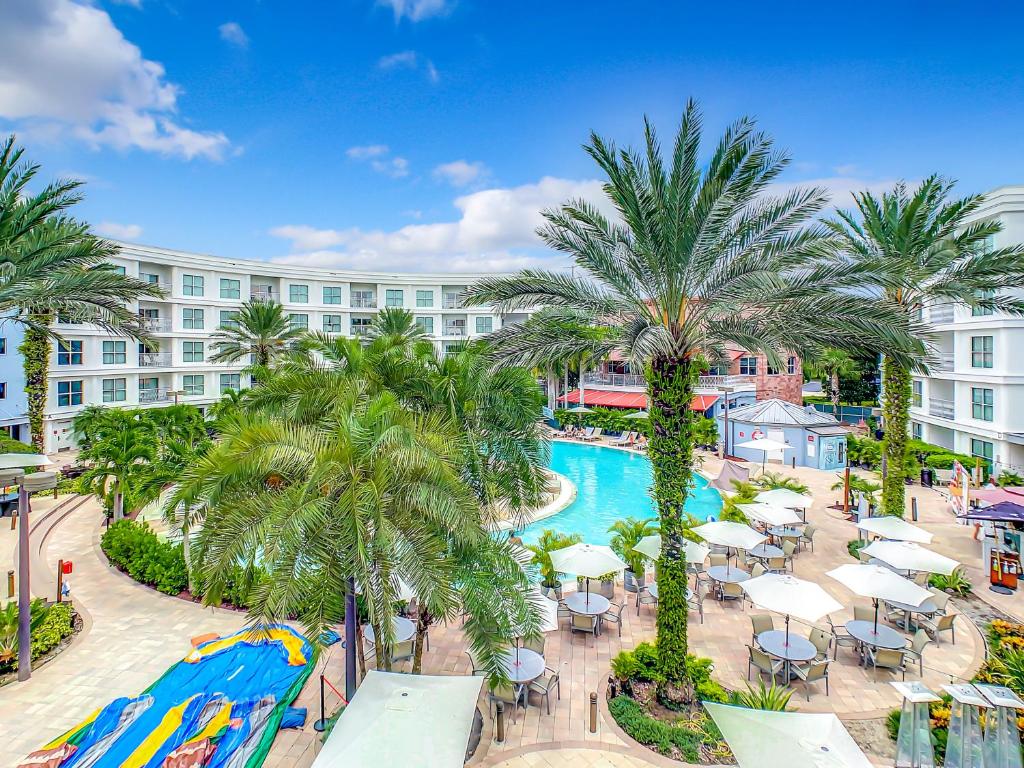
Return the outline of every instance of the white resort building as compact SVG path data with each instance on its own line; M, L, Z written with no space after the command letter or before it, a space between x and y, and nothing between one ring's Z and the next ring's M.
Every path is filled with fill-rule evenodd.
M141 300L134 308L144 317L157 345L150 347L105 332L91 325L57 322L63 343L53 342L45 416L46 450L55 451L73 447L72 420L85 406L97 404L121 406L159 407L179 401L205 407L219 399L224 391L247 386L243 363L210 363L212 336L221 325L230 324L245 300L259 297L282 303L294 326L354 336L364 333L375 315L383 306L408 309L441 350L525 318L526 314L500 315L485 307L464 307L466 288L482 274L391 274L312 268L251 260L229 259L124 243L113 263L128 274L161 285L167 297ZM0 331L0 427L25 443L29 440L21 358L17 351L22 332L8 323Z

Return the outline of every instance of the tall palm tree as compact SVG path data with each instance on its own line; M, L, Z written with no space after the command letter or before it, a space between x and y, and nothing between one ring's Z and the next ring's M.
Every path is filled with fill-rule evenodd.
M828 347L819 351L811 358L807 362L812 376L827 380L829 396L833 406L833 415L838 419L840 415L840 377L856 376L860 370L859 365L846 351L832 347Z
M23 354L30 431L36 450L44 450L43 420L47 390L47 379L52 340L59 335L50 327L55 315L71 317L76 321L92 323L108 331L138 339L145 338L139 317L128 308L127 303L143 297L163 295L157 287L117 272L108 260L117 254L118 246L90 235L88 226L72 219L66 212L82 199L81 182L64 180L50 183L34 194L28 190L40 167L24 160L24 150L16 146L13 135L0 144L0 318L25 327L25 337L19 351Z
M412 313L402 307L385 307L374 317L369 328L368 337L372 339L382 336L393 336L408 340L426 339L426 333L416 322Z
M125 508L134 509L156 498L162 483L155 470L157 439L151 424L133 412L120 409L107 409L101 420L91 425L91 443L79 456L92 466L81 477L82 486L104 499L106 508L112 510L114 520L123 519Z
M834 290L852 275L839 264L820 261L829 244L824 227L807 223L828 201L822 189L796 189L776 198L770 187L788 160L749 119L740 119L727 130L704 165L700 153L701 115L695 103L689 102L669 157L664 158L653 127L645 122L645 146L639 151L621 151L594 133L585 149L608 178L603 189L616 215L611 219L591 202L578 200L544 213L547 223L538 232L544 242L573 259L574 273L534 270L478 281L470 291L470 303L493 304L498 312L511 312L538 306L549 309L531 322L503 328L491 337L502 360L533 366L571 354L605 355L619 349L637 370L646 370L651 429L650 449L662 541L657 632L660 663L668 680L684 684L687 647L686 570L682 544L695 459L689 406L699 374L723 358L727 343L766 353L773 364L781 366L787 354L829 344L852 349L866 338L886 337L906 362L912 343L897 312L856 293ZM575 324L587 332L565 333Z
M235 321L230 325L220 327L213 335L214 354L209 358L213 362L233 362L244 359L250 359L249 372L255 383L265 378L271 365L285 355L292 343L303 335L303 330L293 326L280 303L261 299L252 299L244 303Z
M970 221L978 215L986 199L981 194L951 200L952 182L933 175L911 190L904 182L878 197L867 191L854 196L856 211L841 211L827 224L840 241L842 265L857 269L859 282L876 288L888 304L894 305L909 319L919 317L923 308L958 304L1017 315L1024 314L1024 300L1003 291L1024 285L1024 245L990 248L991 239L1003 229L1000 221L993 219ZM905 509L905 456L912 385L911 370L927 368L925 358L909 362L898 355L886 354L882 367L883 413L885 423L883 496L882 505L885 514L903 516ZM919 337L928 343L932 339L922 326L918 326Z

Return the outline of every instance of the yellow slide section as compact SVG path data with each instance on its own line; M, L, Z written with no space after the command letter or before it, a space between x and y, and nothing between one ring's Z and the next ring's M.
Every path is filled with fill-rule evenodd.
M231 647L237 643L244 642L255 645L268 642L275 642L281 644L287 652L288 664L294 666L304 666L308 660L303 649L303 639L291 631L281 628L273 628L268 631L256 630L251 630L233 635L229 637L207 643L189 653L183 660L187 663L197 663L206 657Z
M199 695L197 694L187 699L183 703L168 710L161 722L122 764L120 768L142 768L151 760L158 750L173 733L181 727L184 713L189 704Z

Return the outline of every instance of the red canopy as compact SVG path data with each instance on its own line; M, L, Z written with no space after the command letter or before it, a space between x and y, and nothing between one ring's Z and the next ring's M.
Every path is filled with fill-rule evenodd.
M644 392L626 392L603 390L586 390L584 396L585 405L630 409L644 409L647 405L647 398ZM713 405L719 397L715 395L698 395L693 398L690 405L691 410L703 412ZM575 404L579 403L579 389L569 392L567 397L559 398L560 402Z

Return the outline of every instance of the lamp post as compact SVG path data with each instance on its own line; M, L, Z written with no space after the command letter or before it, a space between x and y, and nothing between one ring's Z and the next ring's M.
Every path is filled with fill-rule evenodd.
M724 396L723 417L723 460L727 458L729 454L729 396L735 389L726 385L720 388Z

